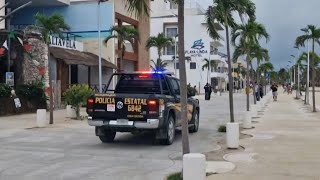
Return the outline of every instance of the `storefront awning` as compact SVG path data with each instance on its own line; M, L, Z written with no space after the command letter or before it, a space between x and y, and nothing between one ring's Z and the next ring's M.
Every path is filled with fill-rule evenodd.
M94 66L98 66L99 64L98 56L92 53L88 52L81 52L76 50L59 48L57 47L50 47L50 54L55 58L63 60L66 64L71 65L77 65ZM117 66L110 62L105 59L102 58L102 66L113 69L117 69Z

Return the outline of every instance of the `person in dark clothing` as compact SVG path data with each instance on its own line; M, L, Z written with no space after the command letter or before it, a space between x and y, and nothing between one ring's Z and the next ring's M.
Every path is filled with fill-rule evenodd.
M271 87L272 92L274 101L277 101L277 97L278 93L277 90L278 90L278 86L274 83Z
M209 83L209 101L211 99L212 89L212 87Z
M259 88L259 92L260 98L263 98L264 94L263 90L263 86L260 84Z
M205 100L210 100L210 92L211 88L208 82L204 87L205 93Z

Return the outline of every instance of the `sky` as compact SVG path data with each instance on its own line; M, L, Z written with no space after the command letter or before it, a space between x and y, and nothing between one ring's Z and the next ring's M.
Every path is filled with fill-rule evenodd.
M320 28L320 15L319 10L320 4L320 0L303 0L305 1L297 0L252 0L256 5L256 11L257 21L265 25L266 28L271 37L269 42L265 44L265 40L261 41L262 46L269 50L270 60L274 65L277 71L281 68L286 68L286 66L290 64L288 61L293 61L292 55L298 56L298 50L293 48L296 37L301 35L304 33L299 29L305 28L309 24L313 24ZM204 8L212 4L212 0L197 0ZM305 48L300 48L300 53L307 50ZM319 45L316 45L317 49L316 49L319 53Z

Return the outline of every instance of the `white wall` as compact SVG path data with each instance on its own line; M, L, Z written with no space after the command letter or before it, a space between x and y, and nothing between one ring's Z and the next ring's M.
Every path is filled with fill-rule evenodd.
M4 20L0 22L0 29L5 29L5 20ZM5 16L5 8L4 8L0 10L0 16ZM0 7L3 7L5 4L5 0L0 0Z
M203 50L208 52L205 54L201 54L201 57L197 56L191 57L191 61L189 62L186 61L187 78L187 82L193 86L196 85L199 89L199 82L200 84L200 89L202 93L203 87L207 82L207 76L208 78L207 70L202 71L202 66L204 65L203 58L212 59L221 59L221 57L216 55L209 55L210 51L210 44L213 40L209 36L207 32L207 28L204 23L205 19L204 15L185 15L185 50L188 51L193 50L191 47L193 46L194 42L201 39L204 44ZM151 36L155 36L159 33L163 33L164 23L173 22L177 22L177 18L173 17L174 18L151 18ZM167 71L170 72L174 72L174 65L172 61L172 55L168 56L164 55L162 58L163 60L167 60L168 64ZM155 47L150 50L151 59L157 59L157 51ZM190 69L190 62L194 62L198 65L196 69ZM190 56L191 54L186 53L186 56ZM210 78L209 81L210 83Z
M128 72L133 72L134 70L134 62L132 61L123 60L123 69L127 70L125 71Z

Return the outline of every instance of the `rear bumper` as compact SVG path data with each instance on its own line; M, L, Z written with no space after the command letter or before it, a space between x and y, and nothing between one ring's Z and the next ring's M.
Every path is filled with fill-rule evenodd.
M90 126L103 127L111 129L120 129L118 130L125 129L158 129L160 126L160 119L147 119L147 121L145 122L137 121L133 121L133 125L118 125L116 120L112 120L96 119L93 120L93 119L89 117L88 119L88 123Z

